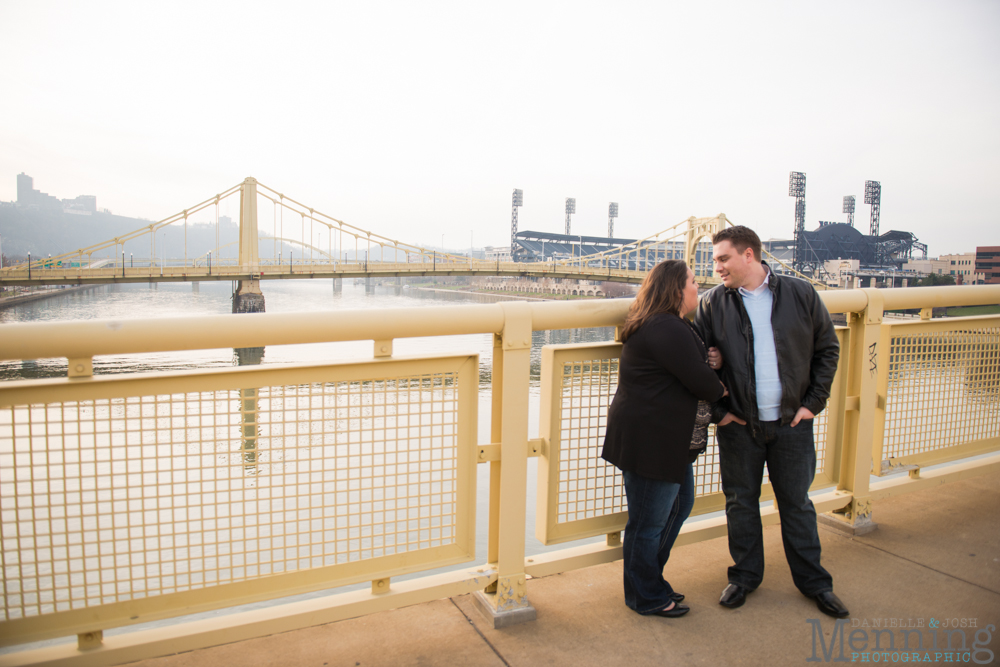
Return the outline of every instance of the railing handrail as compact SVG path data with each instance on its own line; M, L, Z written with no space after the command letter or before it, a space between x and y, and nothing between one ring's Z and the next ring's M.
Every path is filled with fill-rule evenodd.
M254 313L251 328L243 318L224 315L137 319L102 319L72 322L12 323L0 327L0 360L52 358L87 358L104 354L124 354L275 345L489 333L500 333L504 323L503 308L498 304L467 304L416 308L364 309L327 312ZM958 306L1000 303L1000 285L876 289L872 288L818 292L831 313L862 312L875 292L885 309L921 308L936 304ZM614 326L623 320L632 298L571 302L529 302L533 330L562 329L589 326Z
M64 357L74 359L106 354L127 354L172 351L364 340L377 340L432 336L500 333L504 325L504 311L500 304L465 304L454 306L343 310L330 312L256 313L249 322L243 316L221 315L136 319L101 319L67 322L11 323L0 328L0 360L33 359ZM631 299L605 299L585 302L529 302L534 330L563 329L590 326L613 326L623 320Z

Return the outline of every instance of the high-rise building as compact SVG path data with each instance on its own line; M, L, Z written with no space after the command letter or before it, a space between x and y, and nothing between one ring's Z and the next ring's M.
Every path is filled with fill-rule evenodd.
M42 209L62 209L67 212L88 215L96 212L96 197L92 195L82 195L75 198L62 200L33 188L33 178L23 173L17 175L17 206L26 208L30 207Z
M975 271L982 276L982 279L985 284L1000 284L1000 246L977 247L975 259Z

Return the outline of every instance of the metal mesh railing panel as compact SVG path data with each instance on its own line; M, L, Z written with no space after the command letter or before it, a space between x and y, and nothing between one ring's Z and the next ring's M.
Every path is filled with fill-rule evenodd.
M447 372L367 381L317 383L8 407L0 412L0 499L4 616L8 620L190 590L298 570L340 564L454 544L457 538L457 373Z
M565 362L562 366L558 503L557 522L563 523L624 511L625 504L621 472L600 457L607 423L607 411L617 386L618 372L618 358L604 358L578 362Z
M565 523L627 511L627 506L621 472L600 457L606 431L608 410L617 388L618 376L618 358L597 358L584 361L569 361L562 364L559 471L557 523ZM709 425L707 449L695 460L694 467L696 497L722 493L718 447L714 425ZM818 471L823 471L827 463L827 411L823 410L813 421ZM762 484L769 483L766 466Z
M911 333L893 332L890 344L885 433L882 452L883 460L934 451L981 439L1000 437L1000 326L975 326L963 330Z

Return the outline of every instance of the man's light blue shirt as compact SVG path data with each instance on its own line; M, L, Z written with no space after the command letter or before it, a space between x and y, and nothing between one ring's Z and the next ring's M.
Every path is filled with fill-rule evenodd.
M780 419L781 388L774 335L771 322L773 295L768 285L771 275L769 270L763 283L752 292L740 286L739 291L752 326L754 346L754 365L758 411L760 421L776 421Z

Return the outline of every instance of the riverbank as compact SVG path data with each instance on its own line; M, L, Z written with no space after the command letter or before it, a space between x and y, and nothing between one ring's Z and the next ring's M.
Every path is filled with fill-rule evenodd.
M77 286L38 290L13 296L0 296L0 310L18 305L76 292L93 289L100 285L80 285Z
M526 300L546 301L557 300L588 300L605 298L607 297L597 297L573 295L551 294L547 294L544 296L531 296L527 293L519 292L502 292L491 290L474 291L474 290L432 288L424 287L414 287L412 288L424 291L458 294L464 294L480 296L492 296L500 299L515 300L519 301Z

